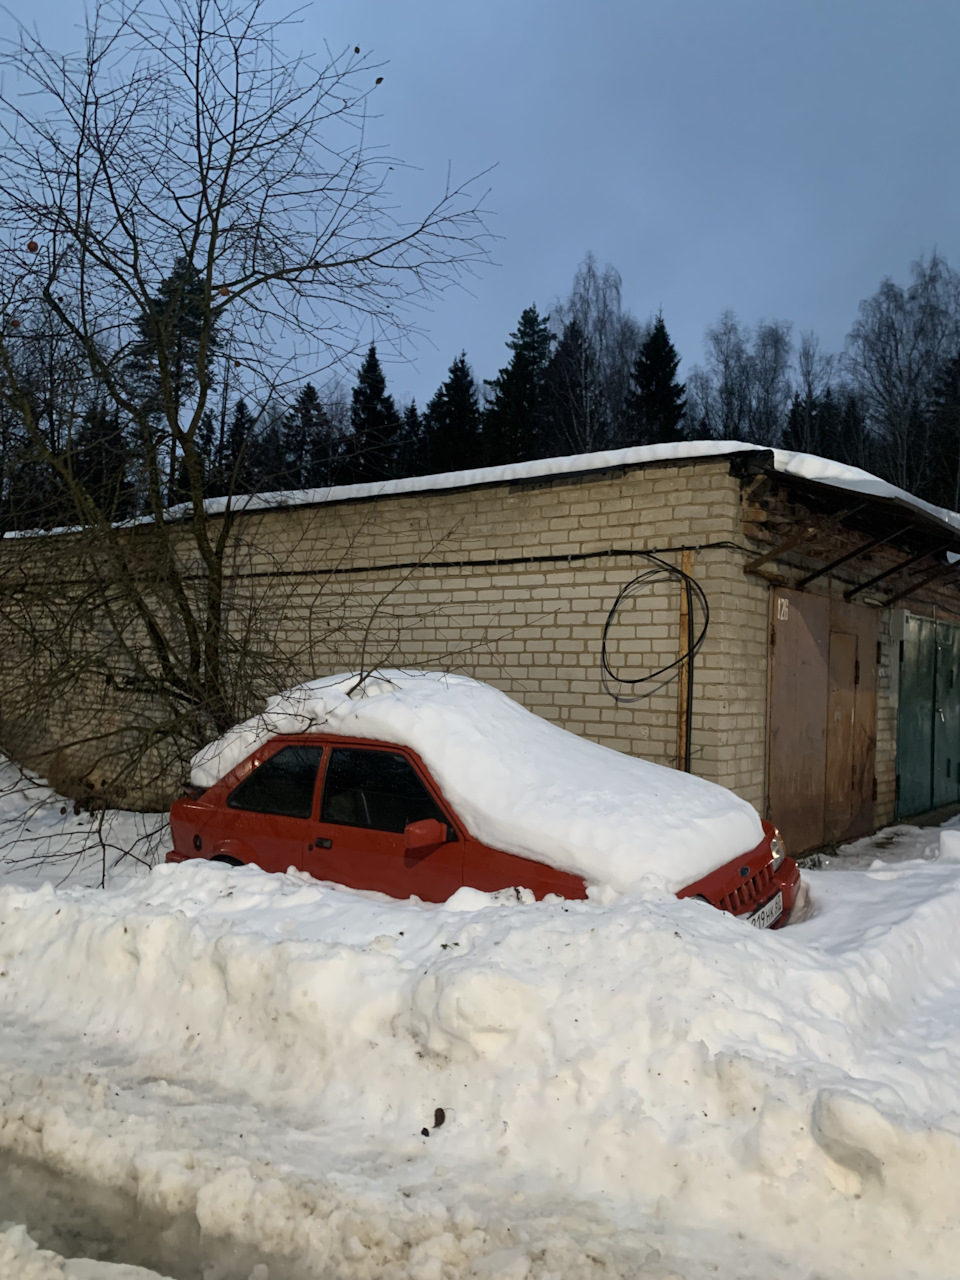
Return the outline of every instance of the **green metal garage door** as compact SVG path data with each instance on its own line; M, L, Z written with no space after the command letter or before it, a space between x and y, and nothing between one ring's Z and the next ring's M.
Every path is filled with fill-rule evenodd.
M897 817L905 817L960 800L960 626L906 614L900 650L900 673L897 751Z

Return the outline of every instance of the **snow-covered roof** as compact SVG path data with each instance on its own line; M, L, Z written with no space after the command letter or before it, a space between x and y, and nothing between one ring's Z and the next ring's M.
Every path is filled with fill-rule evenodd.
M203 506L211 516L229 510L250 512L475 487L658 463L703 460L753 452L768 454L775 472L844 490L864 497L894 500L948 526L952 532L960 532L960 513L936 506L864 470L813 455L737 441L701 440L643 446L540 459L499 466L469 469L369 483L266 492L208 499ZM27 530L4 532L5 539L78 532L74 527L49 530ZM170 507L165 514L170 522L189 518L193 507L187 503ZM145 516L123 522L122 527L150 523L153 517Z
M813 455L736 441L703 440L651 445L534 460L501 466L477 468L370 483L265 493L229 499L232 509L250 511L420 493L528 480L658 463L703 460L753 452L770 454L775 472L845 490L865 497L895 500L949 526L952 531L960 532L960 513L936 506L864 470ZM210 499L205 507L212 514L227 509L227 498ZM189 505L170 509L171 517L186 517L190 510Z
M375 673L358 685L357 674L333 676L304 684L270 699L264 713L234 727L193 757L191 778L196 785L211 786L276 734L315 732L365 738L407 746L417 752L472 835L492 847L544 862L622 890L643 882L675 892L756 846L764 836L759 817L750 805L720 785L594 744L540 718L491 686L463 676L435 672L387 670Z

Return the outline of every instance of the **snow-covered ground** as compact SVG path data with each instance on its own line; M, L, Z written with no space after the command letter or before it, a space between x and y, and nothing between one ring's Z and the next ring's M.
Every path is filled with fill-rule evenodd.
M898 828L858 844L809 874L811 917L780 932L759 932L701 903L655 894L539 904L463 890L442 907L400 902L285 875L202 864L154 867L116 854L151 818L110 817L106 857L94 837L98 822L32 786L12 786L0 809L7 822L0 897L0 1150L126 1195L148 1214L198 1221L203 1231L285 1258L289 1274L385 1280L555 1280L604 1276L731 1280L950 1277L960 1275L960 947L960 831ZM21 1230L0 1231L0 1256L41 1261L4 1263L3 1276L86 1275L34 1251ZM34 867L38 838L63 856ZM29 801L31 830L16 837L14 820ZM63 880L81 840L91 847Z

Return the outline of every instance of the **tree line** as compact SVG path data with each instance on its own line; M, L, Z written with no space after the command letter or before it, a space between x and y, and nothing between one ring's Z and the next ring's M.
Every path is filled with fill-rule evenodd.
M727 310L706 332L704 358L683 384L678 378L679 358L661 312L644 324L623 307L620 275L588 255L576 273L570 293L546 314L527 306L507 342L508 361L491 380L478 382L463 350L453 359L445 379L423 408L395 403L374 343L365 353L353 386L305 384L286 402L275 394L260 401L215 325L203 327L201 275L187 258L178 258L154 298L154 317L131 345L123 373L126 393L140 411L129 419L115 397L103 397L53 315L40 306L17 324L6 345L39 430L25 430L21 414L0 403L0 454L5 528L51 527L76 520L75 502L63 476L78 476L101 511L118 520L142 512L151 483L143 465L142 424L181 412L195 394L197 347L203 335L217 375L195 437L206 496L320 488L687 439L737 440L811 453L867 469L941 506L960 507L960 277L939 254L914 263L906 287L885 279L876 294L862 302L842 353L826 353L810 331L795 338L789 322L765 321L750 329ZM190 499L190 489L174 451L169 453L161 482L169 504ZM162 332L167 369L158 368L158 332Z

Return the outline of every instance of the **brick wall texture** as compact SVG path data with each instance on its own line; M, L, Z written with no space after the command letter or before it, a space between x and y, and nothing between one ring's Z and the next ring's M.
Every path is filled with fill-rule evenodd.
M268 629L288 682L364 667L405 666L451 669L491 682L546 719L610 747L675 767L678 757L678 683L636 687L636 701L616 702L603 687L600 655L604 626L620 589L651 566L643 551L678 566L687 548L691 574L707 594L710 628L694 669L692 769L764 809L770 585L743 567L758 551L744 531L740 482L724 458L700 460L399 496L274 509L244 515L237 520L239 544L231 564L235 598ZM682 648L680 588L669 581L628 599L609 634L611 664L624 676L637 677L674 662ZM877 723L877 821L890 822L894 809L897 648L884 612ZM63 777L90 767L79 744L92 736L62 723L45 729ZM82 711L86 719L124 720L111 687ZM4 547L2 555L45 555L42 538ZM828 594L844 587L825 577L815 588Z
M604 690L601 679L601 641L608 614L621 588L651 565L641 554L608 555L611 550L653 553L679 567L682 548L691 548L690 571L708 595L709 633L695 665L692 728L692 770L734 789L757 805L763 802L766 675L767 585L742 573L743 556L720 544L740 542L740 487L724 459L478 488L275 511L249 518L249 545L270 548L270 555L251 552L250 570L274 575L270 588L285 622L280 640L292 653L307 654L312 675L377 664L454 668L494 684L540 715L613 748L673 766L677 763L677 681L628 704L618 703ZM673 662L681 651L679 585L663 583L627 601L609 635L611 666L632 679Z

